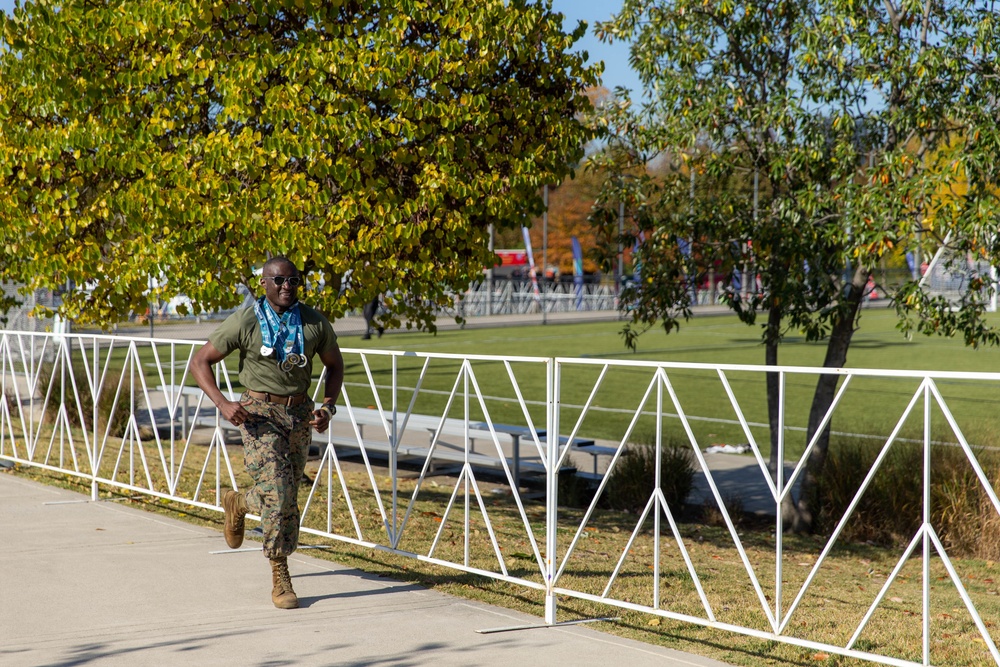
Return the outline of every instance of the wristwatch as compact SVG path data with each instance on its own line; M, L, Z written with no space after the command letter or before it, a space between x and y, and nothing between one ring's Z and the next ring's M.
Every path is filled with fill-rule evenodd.
M323 402L320 407L321 410L325 410L328 414L331 419L336 413L337 411L336 404Z

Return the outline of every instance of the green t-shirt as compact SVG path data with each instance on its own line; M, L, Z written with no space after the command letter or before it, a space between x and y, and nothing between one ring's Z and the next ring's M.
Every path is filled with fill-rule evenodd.
M298 303L302 322L305 352L308 362L305 367L296 367L287 373L281 370L273 357L268 358L261 355L262 337L260 327L253 308L242 308L231 315L210 335L209 340L220 353L227 355L236 350L240 350L239 365L239 380L244 387L251 390L279 395L293 395L308 391L312 381L312 360L315 355L336 348L337 337L328 319L312 307Z

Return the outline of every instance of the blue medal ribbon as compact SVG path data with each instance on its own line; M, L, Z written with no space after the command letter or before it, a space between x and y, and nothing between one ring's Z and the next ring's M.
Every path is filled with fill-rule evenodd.
M302 322L298 302L279 316L264 296L254 302L254 309L261 331L263 347L261 351L264 356L269 356L270 351L274 351L279 367L289 355L298 355L304 362L304 340ZM293 365L305 365L297 363Z

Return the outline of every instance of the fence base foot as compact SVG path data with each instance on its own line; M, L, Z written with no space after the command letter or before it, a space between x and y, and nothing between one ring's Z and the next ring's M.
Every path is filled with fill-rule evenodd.
M542 623L513 626L476 630L477 634L487 634L523 630L547 628L582 624L597 622L612 622L619 621L621 617L602 617L598 618L583 619L553 623Z

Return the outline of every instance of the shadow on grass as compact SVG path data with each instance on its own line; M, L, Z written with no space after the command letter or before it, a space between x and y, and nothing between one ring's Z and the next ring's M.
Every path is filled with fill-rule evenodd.
M651 629L658 626L649 626L648 622L644 623L621 620L614 625L627 629L635 640L655 645L666 646L666 640L678 643L709 647L723 653L737 653L742 655L753 664L758 661L776 660L785 665L813 665L817 662L807 657L793 659L783 656L779 658L773 655L773 650L782 646L778 641L742 637L745 641L764 644L759 648L737 646L732 643L721 643L681 633ZM668 646L676 650L699 653L699 651L683 646ZM682 626L683 628L698 631L698 626Z

